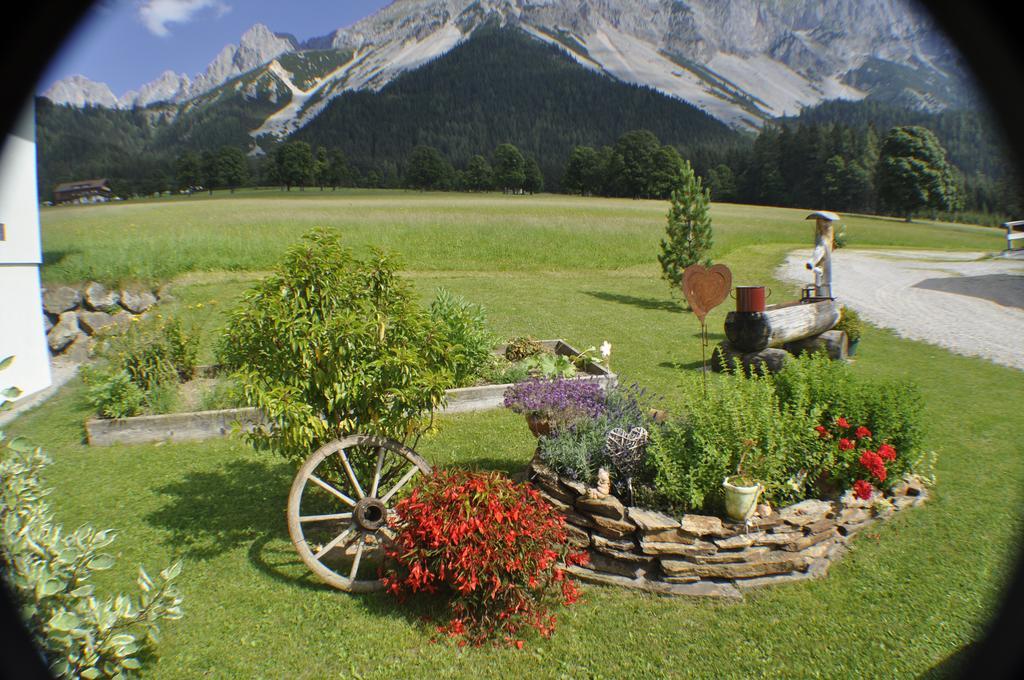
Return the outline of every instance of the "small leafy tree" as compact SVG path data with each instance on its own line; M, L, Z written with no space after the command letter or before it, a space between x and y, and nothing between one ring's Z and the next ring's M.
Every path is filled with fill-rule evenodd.
M688 161L682 161L680 183L671 193L671 205L667 218L667 239L661 239L661 253L658 258L663 271L663 277L671 283L673 290L680 286L685 268L701 261L710 265L710 260L705 255L712 245L712 228L709 210L710 192L702 186L702 180L695 175Z
M453 380L442 335L426 311L418 305L409 286L397 276L395 260L375 249L367 259L360 259L342 245L338 232L318 227L304 236L301 242L290 249L277 269L245 295L241 305L231 313L218 352L221 362L234 370L248 402L260 408L271 424L246 436L257 449L272 449L297 462L328 441L356 431L387 436L402 441L423 431L424 416L440 405Z

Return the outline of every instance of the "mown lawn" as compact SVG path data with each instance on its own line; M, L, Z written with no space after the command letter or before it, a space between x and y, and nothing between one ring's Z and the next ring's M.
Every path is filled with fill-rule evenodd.
M399 608L382 595L353 596L323 587L306 573L288 541L283 510L293 469L234 440L94 449L83 446L82 420L89 414L77 382L9 428L42 444L55 461L48 474L56 513L69 528L83 522L118 528L118 568L101 576L104 587L128 589L139 562L155 569L182 557L186 618L167 625L158 656L147 663L146 678L485 677L911 677L934 669L977 637L999 601L1003 580L1012 570L1024 518L1024 469L1017 431L1004 409L1024 393L1021 373L867 328L854 370L868 375L902 377L919 383L927 401L928 444L938 452L938 484L933 501L857 538L850 553L823 580L779 586L750 594L740 603L655 597L614 589L586 587L584 603L562 611L553 639L530 638L525 649L461 649L434 642L420 611ZM175 301L164 308L204 322L208 343L234 299L310 225L337 226L357 245L379 245L401 251L415 284L426 299L441 285L485 306L499 334L565 338L580 348L611 340L613 370L662 394L672 409L689 399L678 387L682 373L700 369L698 322L674 303L655 261L667 203L562 197L306 191L287 196L272 192L42 212L46 281L176 279ZM732 267L738 285L764 283L786 290L771 274L789 249L811 245L804 211L715 204L716 259ZM520 417L497 411L442 418L437 432L418 447L433 464L517 471L532 454L532 438ZM852 246L992 250L1000 248L999 231L852 217L846 223ZM726 304L708 318L713 340L720 336Z

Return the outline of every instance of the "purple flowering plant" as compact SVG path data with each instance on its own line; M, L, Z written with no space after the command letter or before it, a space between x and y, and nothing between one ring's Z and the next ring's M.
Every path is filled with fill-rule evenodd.
M533 378L513 385L504 393L504 406L516 413L548 420L555 427L564 426L585 418L593 419L603 414L606 408L605 395L600 385L589 381L574 379L553 379Z

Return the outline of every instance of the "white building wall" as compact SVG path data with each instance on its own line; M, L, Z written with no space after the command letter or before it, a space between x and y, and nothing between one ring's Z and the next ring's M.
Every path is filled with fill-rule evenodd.
M13 355L15 359L12 365L0 374L0 388L17 385L25 396L48 387L51 383L49 356L43 321L39 273L41 253L36 171L35 123L34 108L30 101L19 122L5 139L0 157L0 269L0 359Z

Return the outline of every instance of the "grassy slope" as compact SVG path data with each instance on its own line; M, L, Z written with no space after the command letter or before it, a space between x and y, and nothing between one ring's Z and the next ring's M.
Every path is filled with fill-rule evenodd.
M1016 432L1002 415L1004 404L1021 395L1022 374L867 328L856 370L867 374L904 376L920 383L927 399L930 444L940 452L936 500L863 535L825 580L766 589L737 604L650 597L616 589L586 588L586 602L563 612L553 640L531 640L524 652L502 649L461 650L430 643L430 628L382 596L350 596L322 587L306 574L289 544L282 514L292 470L233 441L94 449L82 446L80 421L87 415L78 386L67 390L11 428L42 443L56 460L49 474L57 513L69 528L85 521L120 529L118 569L102 575L104 586L127 587L137 562L157 567L183 555L186 619L169 626L149 677L412 677L423 676L654 677L920 675L974 639L995 606L1021 531L1024 472ZM676 407L686 399L677 388L681 366L690 371L700 359L696 320L677 311L653 261L665 206L658 203L538 197L367 194L324 199L307 194L306 200L251 198L44 212L44 248L76 244L75 269L46 268L46 280L110 266L167 264L154 243L170 237L151 233L114 257L103 251L103 234L135 222L163 226L199 253L213 247L208 267L265 268L307 224L341 224L360 243L376 239L399 247L416 271L413 280L426 297L440 284L486 306L499 333L565 337L581 346L612 340L614 369L665 394ZM791 246L807 247L809 229L800 211L715 205L717 247L739 283L771 282L773 269ZM520 418L498 411L442 419L439 432L419 446L434 464L516 470L529 460L532 440ZM859 245L908 245L995 250L995 232L851 219L848 230ZM248 275L191 275L174 305L214 327ZM247 220L258 227L233 250L225 233L242 233ZM708 317L712 331L722 328L723 308ZM518 265L507 257L508 248L520 253Z

